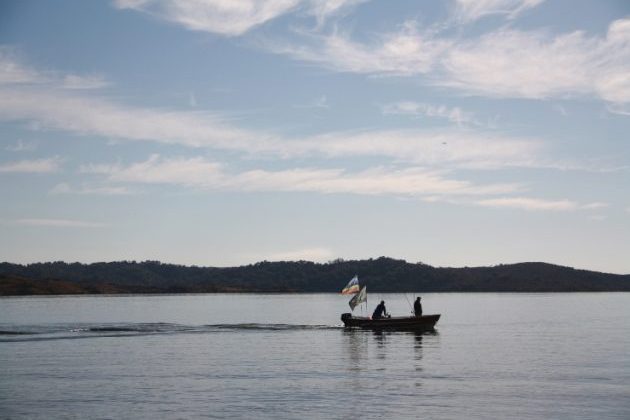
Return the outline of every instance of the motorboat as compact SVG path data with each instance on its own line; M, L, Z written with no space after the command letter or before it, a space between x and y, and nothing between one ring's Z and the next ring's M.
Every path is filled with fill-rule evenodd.
M345 327L352 327L366 329L376 329L424 331L429 331L433 330L441 315L439 314L405 317L384 317L376 319L369 317L358 317L354 316L350 313L345 313L341 315L341 319Z

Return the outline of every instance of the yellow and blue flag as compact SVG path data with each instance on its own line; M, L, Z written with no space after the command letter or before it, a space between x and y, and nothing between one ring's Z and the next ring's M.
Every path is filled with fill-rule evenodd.
M354 294L358 292L359 292L360 288L359 284L358 277L359 276L355 275L341 292L341 294Z

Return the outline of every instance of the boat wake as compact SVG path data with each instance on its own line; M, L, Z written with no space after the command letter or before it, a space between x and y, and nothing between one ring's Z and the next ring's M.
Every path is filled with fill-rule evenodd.
M189 325L169 323L118 323L114 324L58 324L40 325L0 326L0 342L15 342L94 338L103 337L129 337L159 334L200 334L242 332L282 332L336 330L343 328L338 325L307 325L285 324L248 323L226 324Z

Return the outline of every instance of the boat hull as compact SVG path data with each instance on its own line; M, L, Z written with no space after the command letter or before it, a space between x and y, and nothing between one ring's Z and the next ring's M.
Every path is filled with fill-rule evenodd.
M425 315L418 317L395 317L375 319L364 317L355 317L349 313L345 313L340 317L346 327L355 328L385 330L383 329L394 330L429 331L434 329L435 325L440 318L440 314L430 315Z

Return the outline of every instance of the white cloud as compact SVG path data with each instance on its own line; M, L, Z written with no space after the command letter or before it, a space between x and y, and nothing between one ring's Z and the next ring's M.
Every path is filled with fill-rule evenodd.
M89 75L83 76L70 74L63 77L63 87L69 89L98 89L109 86L111 84L101 75Z
M250 132L233 127L225 122L218 116L200 112L186 112L130 107L100 98L87 91L102 86L107 83L101 76L88 76L84 77L72 75L48 77L45 83L33 85L35 80L41 80L37 76L29 77L22 77L2 75L2 69L9 69L11 74L15 73L12 69L19 68L22 75L38 75L42 73L31 69L15 60L13 56L3 55L0 47L0 120L35 122L39 128L64 130L81 134L89 134L128 140L146 140L197 147L210 146L233 150L251 149L255 153L255 144L263 144L268 140L264 134ZM31 83L21 83L28 79Z
M477 125L481 125L474 117L473 113L464 111L459 107L449 107L442 105L434 105L409 101L404 101L400 102L387 104L382 107L382 112L387 115L404 115L421 116L441 118L447 119L452 122L460 126L467 124Z
M310 13L314 15L319 25L322 25L328 17L339 13L344 10L347 10L357 5L370 0L311 0Z
M625 103L630 102L630 18L613 21L609 26L606 39L599 44L601 65L596 67L594 70L602 74L593 74L597 91L602 98L613 103Z
M164 20L180 25L189 30L209 32L225 36L239 36L267 22L297 10L302 10L315 17L319 28L330 17L341 13L368 0L114 0L114 5L120 9L129 9L145 13Z
M22 139L18 139L15 144L6 146L5 150L13 152L25 152L32 151L36 150L37 146L38 145L34 142L26 142Z
M0 164L0 173L47 173L56 172L60 169L61 159L57 157L48 158L29 160L24 160L12 162L8 162Z
M18 219L11 222L13 224L25 226L40 227L48 227L71 228L99 228L107 226L102 223L91 222L79 220L59 219L50 219L28 218Z
M273 171L258 169L235 173L229 173L223 165L198 158L165 159L153 154L148 160L127 166L117 165L86 165L81 168L81 172L106 175L108 182L182 185L188 187L216 190L307 192L330 193L346 193L370 195L482 195L510 193L519 190L520 186L513 184L499 184L477 185L467 181L446 178L442 172L432 171L417 167L398 169L379 167L357 172L350 172L340 169L323 169L301 168Z
M407 22L396 32L379 36L377 40L371 44L363 44L351 40L348 35L337 32L324 36L318 35L311 35L311 44L298 45L268 41L264 46L274 53L288 55L297 60L312 62L337 71L371 74L407 76L422 73L427 73L432 70L439 56L450 47L451 41L435 39L429 34L423 34L418 31L415 22Z
M0 86L4 84L25 84L46 82L48 80L45 76L29 67L22 64L15 49L8 46L0 46Z
M0 88L3 85L33 85L40 88L44 86L69 89L96 89L108 86L110 83L101 75L79 75L73 74L61 75L57 72L51 71L42 71L31 68L23 63L17 49L6 45L0 45Z
M579 95L591 95L612 103L630 102L630 18L611 22L606 37L590 37L580 31L552 36L542 31L522 31L506 29L488 33L478 39L459 42L441 58L442 74L437 76L436 84L457 89L467 93L496 97L517 97L537 99L555 97L567 97Z
M243 141L253 138L253 133L233 128L221 122L220 118L206 113L180 112L129 107L93 97L45 89L0 89L0 118L6 120L20 120L35 121L44 128L59 129L84 134L94 134L102 136L132 140L148 140L166 143L182 144L195 147L208 146L222 147L227 149L244 148ZM264 136L259 133L256 137L261 143L265 141Z
M586 38L584 34L579 32L558 36L551 39L542 33L510 30L502 30L484 35L480 39L461 42L444 56L442 62L444 73L436 83L470 93L488 96L507 97L541 98L590 93L594 91L593 79L598 76L592 68L600 62L592 53L598 49L596 40Z
M360 156L379 156L426 165L445 164L479 168L491 168L507 166L534 166L542 147L539 141L528 139L514 139L497 135L482 134L469 130L443 130L436 132L424 130L356 132L338 132L304 138L283 138L269 134L242 129L220 117L206 112L174 111L133 107L119 104L80 90L61 90L51 86L37 88L13 84L0 89L0 120L34 122L41 129L56 129L81 134L96 135L115 139L137 141L141 140L195 147L205 147L242 152L250 155L288 158L297 156L318 155L337 157ZM437 115L448 114L448 118L465 120L468 116L453 109L446 110L427 108L426 112ZM326 99L322 96L316 106L326 106Z
M287 158L320 156L338 158L365 156L383 157L398 162L406 162L424 166L445 168L494 169L506 167L534 167L580 169L580 163L552 162L541 157L544 151L543 143L537 139L513 138L495 133L482 133L471 129L411 130L391 130L336 132L301 138L285 138L267 133L242 129L222 117L205 112L174 111L127 106L99 97L88 91L59 89L54 86L36 87L13 84L0 89L0 120L35 123L39 129L57 129L80 134L96 135L118 140L136 141L140 140L232 151L259 158ZM472 120L470 115L458 108L450 108L411 103L390 108L391 112L419 112L460 122ZM326 106L323 98L317 105Z
M133 193L126 186L93 186L83 185L79 187L73 187L66 183L59 183L48 192L53 195L75 194L78 195L128 195Z
M113 3L120 9L131 9L149 14L162 19L181 25L190 30L210 32L228 36L237 36L243 34L251 29L286 13L290 11L300 4L300 0L117 0Z
M493 169L509 166L530 167L540 165L547 166L538 156L543 148L541 141L526 139L514 139L492 134L483 134L471 130L443 129L438 131L426 130L412 130L332 133L316 136L291 143L291 150L294 154L321 153L331 157L356 156L382 156L426 166L455 167L477 169Z
M505 197L501 198L484 199L475 202L475 204L486 207L511 208L535 211L562 211L591 210L600 209L608 206L608 203L596 202L595 203L583 204L570 200L565 199L561 200L551 200L523 197Z
M478 184L468 181L449 177L447 172L430 170L419 167L397 168L379 167L353 172L337 169L297 168L273 171L256 169L233 173L224 165L201 158L164 158L154 155L145 161L127 165L84 165L80 172L104 175L106 182L122 185L132 183L181 186L203 190L278 192L307 192L330 194L387 195L403 197L417 197L428 202L444 202L456 204L472 204L487 207L520 209L534 211L563 211L598 210L610 206L603 202L581 203L566 199L554 200L524 197L504 197L475 199L471 197L510 194L524 190L519 184Z
M312 108L327 109L330 107L328 103L328 101L326 95L322 95L317 98L313 100L306 104L298 105L294 105L295 108Z
M609 207L609 203L599 202L594 202L582 206L581 208L585 210L595 210L604 208Z
M397 31L379 35L371 42L356 42L349 35L336 31L326 35L306 35L300 44L268 41L264 46L273 52L287 55L296 60L314 63L332 70L373 75L402 76L422 76L425 83L455 89L467 94L495 97L510 97L538 99L556 97L564 98L579 95L595 96L614 104L630 102L630 19L620 19L611 23L605 36L590 36L580 31L555 35L545 31L524 31L506 28L488 32L476 38L466 39L440 37L438 32L418 29L416 22L407 22Z
M80 173L107 174L110 181L121 182L159 184L174 184L201 187L218 184L222 177L221 164L206 161L202 158L180 159L162 159L157 155L153 155L147 160L124 167L120 165L85 165L80 168Z
M258 261L262 260L269 261L303 261L324 262L329 261L334 258L335 255L332 250L322 247L312 247L314 248L309 248L275 253L261 257L254 257Z
M466 22L473 21L489 15L507 15L510 19L514 18L519 14L528 9L535 7L544 2L544 0L456 0L455 5L455 10L454 14L457 19Z
M608 104L607 107L608 112L619 115L630 116L630 105L628 104Z

